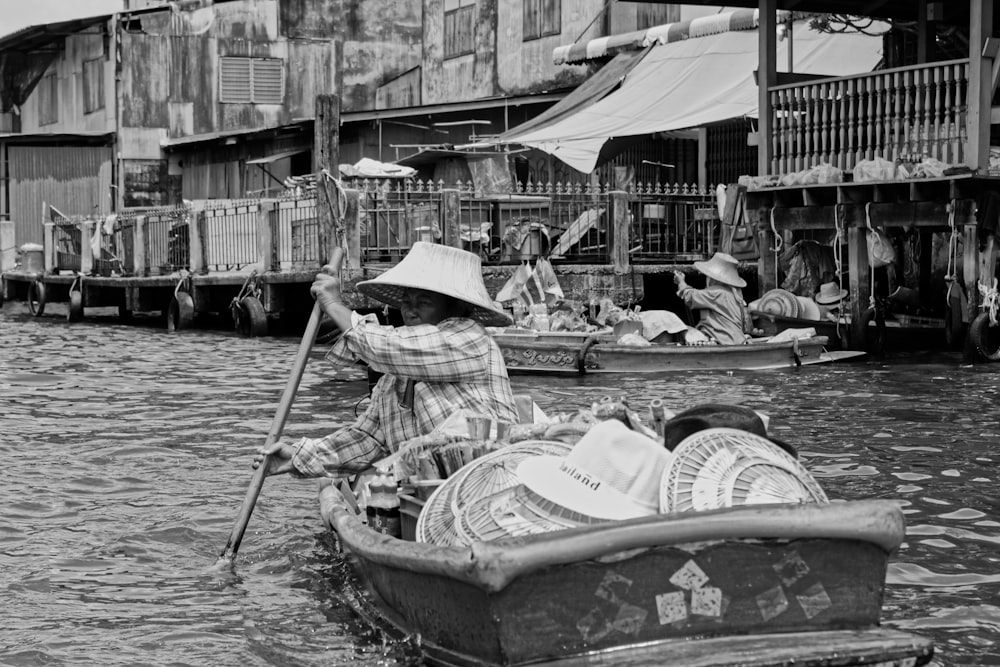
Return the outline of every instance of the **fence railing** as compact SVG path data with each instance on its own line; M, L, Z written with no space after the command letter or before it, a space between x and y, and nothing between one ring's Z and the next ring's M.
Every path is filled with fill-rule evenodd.
M934 158L946 163L964 162L967 140L966 121L969 68L969 61L964 59L878 71L856 76L821 79L803 83L772 87L769 91L772 108L772 174L793 173L824 162L842 169L852 169L857 162L881 157L888 160Z
M716 244L719 225L710 193L690 186L637 186L629 192L612 192L600 187L531 185L508 194L486 194L461 184L450 188L441 183L357 182L355 211L343 223L347 238L358 238L353 265L398 261L417 240L433 241L477 252L485 265L513 264L545 256L558 263L626 265L630 262L685 261L708 258ZM321 267L321 247L325 240L315 191L302 196L263 200L212 201L203 206L127 209L115 217L48 222L51 268L104 276L158 276L188 270L197 273L232 271L312 271Z

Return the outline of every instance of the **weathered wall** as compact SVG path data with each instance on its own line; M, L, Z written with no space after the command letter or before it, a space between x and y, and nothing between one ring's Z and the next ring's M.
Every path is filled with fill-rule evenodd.
M37 86L21 107L21 133L45 132L49 133L72 132L113 132L115 128L114 73L113 41L106 42L101 30L107 30L111 27L98 25L90 29L88 34L69 35L64 41L65 49L50 67L49 72L54 71L57 78L58 96L57 122L43 125L39 124L40 112L39 106L40 96ZM101 57L104 80L104 108L85 114L83 87L83 62Z
M422 45L423 13L422 0L341 0L341 11L343 36L342 79L342 111L372 110L376 108L376 90L381 86L419 67L422 62Z
M315 96L337 91L338 42L335 38L336 0L250 0L217 4L189 11L165 11L142 15L129 24L122 37L122 133L132 128L163 128L170 138L226 131L280 126L313 115ZM284 62L284 93L283 104L219 103L219 59L226 56L277 58Z
M453 58L444 59L444 0L424 0L424 52L422 78L423 104L436 104L471 100L495 96L497 92L497 0L476 3L473 35L474 53Z

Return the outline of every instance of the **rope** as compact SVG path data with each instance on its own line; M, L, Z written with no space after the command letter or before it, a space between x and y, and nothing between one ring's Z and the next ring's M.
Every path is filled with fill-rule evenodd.
M345 242L344 235L343 221L346 215L348 203L346 192L340 180L333 176L329 170L325 168L320 171L320 179L323 184L322 190L330 210L334 212L334 231L337 236L339 245L343 246ZM337 194L337 203L335 207L328 186L329 182L333 184Z
M869 308L876 308L875 293L875 267L869 260L870 278ZM867 229L874 234L874 229L871 222L870 210L871 202L866 202L865 207L865 216Z
M952 292L957 286L955 271L957 270L958 248L958 241L960 237L955 222L957 201L953 198L948 205L948 222L951 232L949 239L948 260L948 265L944 279L948 286L945 297L946 307L950 308L950 303Z
M775 240L774 247L771 249L774 255L775 286L780 286L779 279L779 255L782 250L784 242L783 237L778 234L775 222L775 207L770 208L770 214L769 219L771 230Z
M982 298L982 303L980 307L989 314L989 318L991 326L995 326L998 324L997 315L1000 310L1000 293L997 288L997 278L994 278L991 287L987 287L981 282L977 285Z
M844 223L843 219L844 215L844 208L843 204L836 204L834 210L835 236L833 242L833 248L835 268L839 290L843 289L842 252L842 247ZM838 310L836 320L836 331L838 338L842 338L841 329L841 324L844 319L843 299Z

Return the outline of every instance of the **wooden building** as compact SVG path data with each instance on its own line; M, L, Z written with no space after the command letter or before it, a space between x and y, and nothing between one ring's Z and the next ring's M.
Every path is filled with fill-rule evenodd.
M760 235L759 285L762 291L781 285L775 249L812 237L834 246L844 256L839 279L850 292L854 340L867 338L867 318L902 287L912 298L900 312L921 313L944 322L952 338L977 317L982 300L995 298L995 197L1000 185L990 160L994 122L1000 122L995 100L1000 68L997 14L993 0L932 1L928 0L736 0L727 4L759 12L758 125L758 178L749 180L747 198ZM859 30L883 20L890 30L883 66L874 72L852 76L822 77L783 73L777 56L780 10L800 12L822 30ZM895 241L896 261L875 272L871 268L867 243L870 228L887 233ZM842 173L842 181L821 183L806 176L809 169L826 164ZM996 348L977 332L978 340L966 341L986 353Z

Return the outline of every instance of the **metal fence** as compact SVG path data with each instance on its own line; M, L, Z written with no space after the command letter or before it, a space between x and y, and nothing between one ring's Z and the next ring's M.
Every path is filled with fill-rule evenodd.
M135 246L137 219L141 217L144 221L142 251L145 261L142 271L146 275L166 275L190 268L190 232L192 212L188 206L133 208L123 210L117 217L113 233L107 237L107 245L102 241L102 253L106 247L115 260L107 264L95 264L101 275L112 275L116 263L124 266L124 275L133 275L135 271Z
M245 269L259 262L260 258L258 239L258 220L261 200L209 200L203 212L203 231L205 268L210 271L237 271Z
M270 213L270 228L272 232L272 256L271 266L280 271L295 271L315 269L320 264L320 240L317 204L315 197L280 199Z
M630 256L635 262L690 261L708 258L718 246L719 220L714 196L707 191L702 191L690 186L661 186L645 187L640 184L630 195L629 201L631 224Z
M719 222L712 193L689 186L636 186L623 193L577 184L529 184L507 194L479 193L471 184L371 179L345 183L345 187L359 191L359 229L363 262L394 262L401 258L417 239L459 246L479 254L486 265L514 264L544 256L556 263L610 263L615 244L627 243L630 262L690 261L709 257L718 244ZM95 249L93 267L96 275L136 275L136 239L144 239L139 270L144 275L167 275L181 270L240 271L265 261L266 270L289 271L315 270L320 264L321 231L315 190L267 200L212 200L200 211L187 206L125 209L114 218L93 218L94 239L83 239L81 220L54 219L55 256L58 270L80 271L82 242ZM199 233L201 257L191 257L193 233Z

